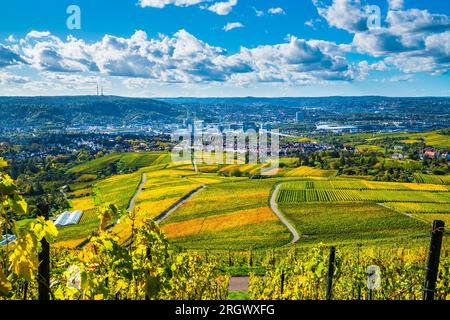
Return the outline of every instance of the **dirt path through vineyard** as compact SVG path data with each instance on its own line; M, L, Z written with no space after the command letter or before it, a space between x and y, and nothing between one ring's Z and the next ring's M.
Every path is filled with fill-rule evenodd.
M287 220L282 214L279 210L277 205L276 200L281 184L278 184L272 194L270 201L270 207L279 218L281 221L289 230L292 233L293 237L292 241L288 244L294 244L301 238L296 230Z
M206 185L203 185L190 193L180 200L177 204L166 211L156 218L156 222L159 223L160 223L181 206L191 198L200 192L205 188L206 188Z
M136 200L138 196L139 196L143 189L145 185L146 181L147 178L145 173L143 173L142 176L141 182L135 194L131 200L130 201L129 205L128 210L131 211L134 209Z

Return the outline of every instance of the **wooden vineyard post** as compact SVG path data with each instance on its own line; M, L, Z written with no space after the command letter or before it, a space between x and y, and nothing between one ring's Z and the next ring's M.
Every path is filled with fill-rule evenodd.
M334 274L335 262L335 247L333 246L331 247L330 248L329 263L328 270L327 283L326 296L326 300L331 300L332 298L333 275Z
M440 220L434 220L433 225L428 260L426 272L426 277L424 287L424 292L423 299L429 301L435 300L434 299L440 259L441 248L442 244L442 240L444 232L445 223Z
M281 299L283 299L284 290L285 280L285 272L283 269L281 276Z
M39 261L38 274L38 290L39 300L50 300L50 248L49 244L44 237L41 241L41 251L38 256ZM44 217L47 221L49 217L49 208L48 204L42 203L38 205L39 215Z

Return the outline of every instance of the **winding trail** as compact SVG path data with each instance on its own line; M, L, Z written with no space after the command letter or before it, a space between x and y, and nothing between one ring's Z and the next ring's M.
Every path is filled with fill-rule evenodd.
M144 173L143 172L141 182L134 196L133 197L130 201L128 209L130 211L134 210L136 200L142 191L145 185L147 178L146 174Z
M158 223L160 223L180 207L191 198L206 188L206 185L202 185L202 186L192 191L185 196L173 206L158 216L155 220Z
M300 237L297 231L296 230L287 220L282 214L279 210L276 201L277 196L280 188L282 184L278 184L272 194L270 201L270 206L274 213L278 216L281 221L289 230L292 234L293 238L289 244L294 244L299 241Z

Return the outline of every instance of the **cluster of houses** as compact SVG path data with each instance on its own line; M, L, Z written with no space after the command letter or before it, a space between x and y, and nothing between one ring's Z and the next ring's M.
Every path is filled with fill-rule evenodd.
M349 151L354 152L357 150L351 146L337 146L323 143L306 141L299 142L297 141L290 141L288 142L284 142L281 146L280 155L284 156L288 156L294 153L294 154L298 152L303 153L308 153L312 152L332 150L339 151Z
M440 152L440 151L436 149L431 147L428 147L423 150L419 156L420 159L422 160L427 158L432 159L437 159L441 158L450 161L450 154L447 152ZM400 160L409 158L408 157L408 155L400 153L401 152L396 152L392 154L392 158ZM394 149L398 150L402 150L396 146Z
M447 152L442 152L442 153L438 150L434 148L428 147L423 150L423 158L443 158L449 160L450 160L450 154Z

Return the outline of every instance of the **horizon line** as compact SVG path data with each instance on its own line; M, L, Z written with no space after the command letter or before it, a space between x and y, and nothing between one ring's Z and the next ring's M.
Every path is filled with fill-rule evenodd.
M365 97L388 98L450 98L450 95L433 95L411 96L404 96L382 95L334 95L312 96L166 96L168 97L160 96L151 97L145 96L137 96L115 95L97 95L93 94L79 95L9 95L1 95L0 93L0 98L46 98L69 97L75 98L78 97L94 97L103 98L110 97L134 99L243 99L247 98L260 99L281 99L304 98L360 98Z

